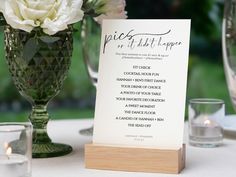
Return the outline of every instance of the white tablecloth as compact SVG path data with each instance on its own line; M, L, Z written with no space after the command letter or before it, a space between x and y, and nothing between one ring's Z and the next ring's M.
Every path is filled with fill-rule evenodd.
M85 169L84 164L84 144L92 142L92 138L90 137L83 136L78 133L81 129L89 127L92 125L92 120L64 120L62 121L50 121L48 127L48 131L50 136L53 140L55 142L70 144L73 148L73 152L68 155L60 157L44 159L33 159L32 166L32 177L122 177L171 177L175 176L192 177L236 177L236 139L224 139L224 145L220 147L216 148L200 148L189 146L186 141L187 146L186 167L179 175L168 174L148 173L120 172L116 171L94 170L89 169Z

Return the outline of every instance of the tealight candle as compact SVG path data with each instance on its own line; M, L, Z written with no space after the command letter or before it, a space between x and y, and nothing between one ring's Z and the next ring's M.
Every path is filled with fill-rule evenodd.
M27 177L28 175L28 169L27 171L28 165L28 159L23 155L16 154L12 154L12 148L10 147L8 147L6 153L6 155L1 155L0 158L0 176L3 177Z
M191 135L194 136L198 137L213 138L221 137L222 135L222 129L219 125L212 121L208 120L207 120L202 123L204 124L200 124L192 123L191 128Z
M191 145L205 147L213 147L222 144L223 136L222 127L216 122L220 119L224 117L224 104L222 100L212 99L192 99L194 100L190 100L189 109L189 141Z
M19 125L15 126L6 124L0 124L0 177L30 177L31 175L31 147L32 141L31 143L32 135L31 137L32 132L31 127L29 124L25 125L21 124L19 130Z

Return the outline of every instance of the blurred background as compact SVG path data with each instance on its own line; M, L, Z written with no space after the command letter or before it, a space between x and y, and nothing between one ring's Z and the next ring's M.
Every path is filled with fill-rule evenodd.
M187 95L187 99L200 97L211 98L216 98L223 99L226 104L226 111L228 115L234 113L231 103L226 84L222 60L221 37L221 27L223 12L223 0L205 0L203 1L195 0L127 0L127 5L128 17L131 19L192 19L191 42L189 64ZM48 110L51 115L51 119L80 118L89 118L93 117L95 100L95 89L88 78L81 54L81 41L79 33L75 33L74 38L74 50L71 67L67 78L61 91L49 104ZM0 122L9 121L26 121L31 108L29 103L23 98L19 94L12 81L4 58L3 33L2 27L0 30L0 90Z

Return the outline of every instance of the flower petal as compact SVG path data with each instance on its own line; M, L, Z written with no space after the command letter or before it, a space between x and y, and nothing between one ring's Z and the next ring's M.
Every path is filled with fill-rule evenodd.
M29 8L25 5L25 3L20 2L22 1L17 1L17 3L19 7L21 16L24 18L22 19L28 20L32 20L36 22L38 20L46 15L47 15L48 11L46 10L37 10Z
M48 10L47 13L47 14L40 18L40 22L41 20L42 22L47 18L51 19L52 20L56 18L57 12L61 4L61 3L62 2L58 1L50 7L52 8Z
M53 35L57 33L59 31L65 30L67 27L68 26L64 23L62 22L64 21L57 21L55 22L47 18L44 21L43 25L40 26L42 27L44 32L49 35Z
M46 10L50 10L53 5L58 2L62 0L42 0L38 1L32 0L27 0L26 3L27 3L27 7L38 10L43 10L41 9Z
M94 18L96 22L97 21L100 24L102 24L102 20L105 19L126 19L127 17L127 12L125 11L126 1L124 0L107 0L107 4L105 6L105 13L100 15L100 16Z
M12 0L13 1L7 1L5 2L4 11L3 13L6 20L9 25L12 25L10 26L16 29L19 29L29 32L35 27L37 26L35 25L33 20L23 20L18 17L14 12L14 8L11 7L16 5L13 3L17 3Z
M41 26L44 30L44 32L50 35L52 35L59 31L65 30L65 29L69 27L67 25L77 22L81 20L82 20L84 13L81 9L83 1L81 0L70 0L72 1L63 0L57 14L56 13L57 18L56 19L52 19L46 18Z
M68 14L70 18L69 19L67 23L70 24L75 23L81 20L82 20L83 16L84 16L84 12L81 9L83 2L82 0L71 0L70 13L71 14Z

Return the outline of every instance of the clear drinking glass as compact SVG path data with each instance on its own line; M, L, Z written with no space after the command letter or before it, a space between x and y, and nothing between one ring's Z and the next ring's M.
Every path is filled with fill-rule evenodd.
M227 82L228 88L233 106L236 111L236 9L236 0L225 0L224 13L223 23L222 28L222 40L223 56L224 68Z
M0 177L30 177L31 175L31 169L32 149L32 128L30 124L25 123L0 123Z
M91 17L85 17L83 21L82 26L82 30L81 35L83 43L82 44L82 50L84 62L85 63L87 72L92 84L96 89L97 84L98 74L98 69L100 50L100 46L101 26ZM92 127L85 129L80 130L80 134L90 136L94 135L93 134L93 125Z
M189 117L188 115L189 121L189 143L194 146L205 147L213 147L218 146L222 144L223 136L223 131L219 123L221 119L223 119L225 115L225 110L224 101L219 99L206 99L201 98L197 99L193 99L189 101Z

